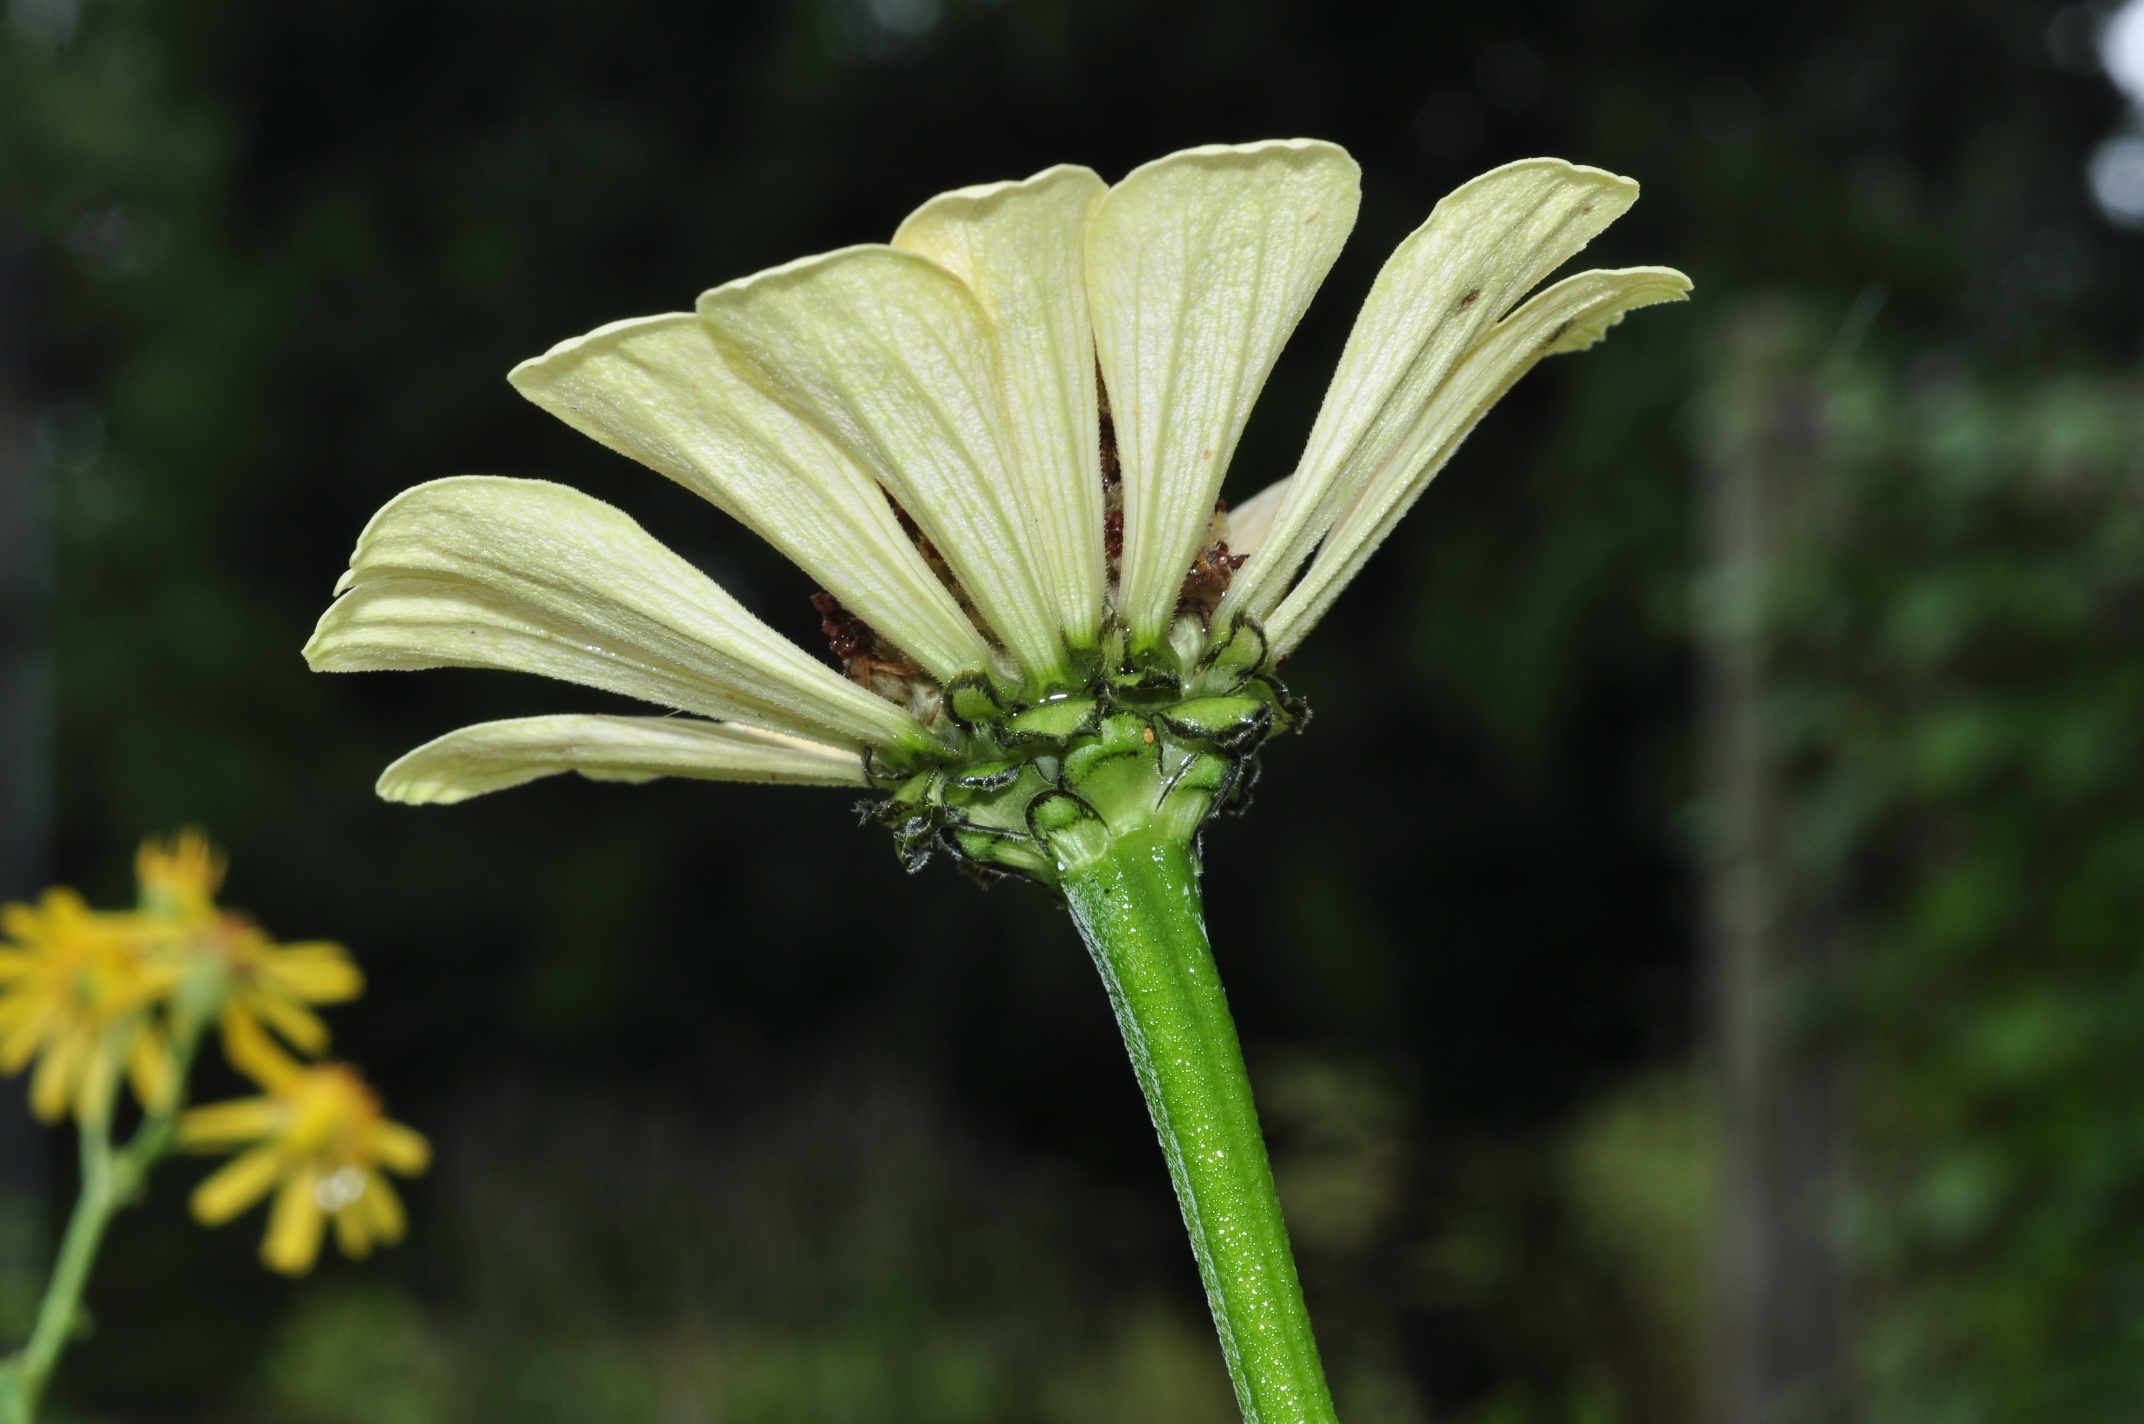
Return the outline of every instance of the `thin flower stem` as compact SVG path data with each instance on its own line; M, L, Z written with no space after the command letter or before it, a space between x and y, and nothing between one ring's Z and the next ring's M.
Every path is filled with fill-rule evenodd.
M159 1111L146 1115L124 1147L115 1149L111 1132L112 1101L79 1128L81 1185L29 1342L0 1372L0 1424L33 1424L45 1386L79 1319L81 1299L111 1217L134 1200L147 1171L168 1148L199 1038L198 1027L181 1030L173 1045L177 1066L174 1100ZM114 1099L119 1076L113 1072Z
M119 1163L111 1145L109 1111L79 1126L81 1184L71 1217L28 1344L16 1360L11 1424L27 1424L34 1419L43 1389L75 1325L84 1288L111 1217L119 1203L118 1183Z
M1205 931L1196 862L1190 847L1147 830L1115 839L1098 859L1062 874L1070 910L1103 977L1166 1157L1245 1424L1334 1424L1335 1416L1295 1267L1241 1052Z

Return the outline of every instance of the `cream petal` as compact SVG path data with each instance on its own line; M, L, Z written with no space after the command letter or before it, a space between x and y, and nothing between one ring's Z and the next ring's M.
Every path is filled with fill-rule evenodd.
M1223 623L1238 611L1264 618L1287 591L1288 582L1360 491L1391 463L1414 459L1424 413L1451 372L1523 295L1627 210L1639 195L1635 181L1551 158L1505 164L1448 194L1384 264L1350 333L1286 500L1258 553L1237 573L1216 620Z
M697 492L783 552L851 609L941 681L989 663L988 646L902 529L879 486L831 441L736 374L696 315L687 312L612 323L514 368L508 379L524 396L584 434Z
M1108 192L1089 224L1086 266L1089 301L1124 473L1124 541L1117 604L1137 646L1157 645L1170 627L1187 571L1210 520L1214 500L1256 395L1352 228L1359 202L1359 168L1342 149L1324 142L1293 140L1187 150L1139 167Z
M349 570L305 650L316 672L470 666L534 672L665 705L847 745L935 745L912 715L845 680L761 623L717 585L616 509L568 487L536 481L465 475L412 488L382 508L361 536Z
M928 259L887 247L853 247L772 269L704 293L697 307L725 355L765 390L815 422L890 491L942 554L979 612L1030 677L1045 683L1063 678L1066 659L1054 601L1019 482L1002 389L1001 366L993 323L962 280Z
M1026 180L965 188L931 199L901 224L892 245L930 259L965 281L995 325L1002 360L1008 427L1039 551L1047 561L1060 624L1073 646L1091 647L1097 642L1106 592L1093 331L1088 316L1083 266L1084 234L1090 212L1107 186L1087 168L1058 165Z
M1229 509L1227 519L1227 541L1231 555L1244 556L1254 554L1263 544L1269 533L1274 517L1288 493L1290 478L1285 478L1274 482L1249 499Z
M449 804L572 770L594 780L644 782L667 776L713 780L851 786L868 784L856 752L736 724L668 718L639 718L593 715L553 715L484 723L453 731L410 752L385 769L376 789L383 799L411 804Z
M1684 274L1665 267L1579 273L1541 292L1497 326L1460 364L1420 417L1416 429L1341 518L1306 575L1263 623L1274 655L1285 657L1320 619L1487 411L1544 356L1588 348L1631 309L1685 299L1691 284Z

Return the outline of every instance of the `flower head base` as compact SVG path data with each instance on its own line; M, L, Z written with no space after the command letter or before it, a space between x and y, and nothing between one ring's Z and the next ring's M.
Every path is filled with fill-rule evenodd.
M1079 851L1079 827L1157 821L1188 838L1213 810L1240 801L1262 739L1302 718L1273 675L1491 406L1541 357L1591 346L1630 309L1684 296L1688 279L1664 267L1585 272L1526 295L1636 201L1631 180L1551 159L1512 163L1457 189L1393 255L1369 293L1294 475L1229 511L1217 495L1257 394L1351 229L1360 197L1357 165L1333 144L1293 140L1186 150L1141 167L1113 187L1077 166L941 195L907 218L889 245L851 247L734 281L703 294L693 312L612 323L514 370L522 394L590 436L694 490L793 558L827 590L815 602L844 676L804 654L616 510L554 484L465 476L411 489L375 516L306 652L317 670L479 666L539 672L695 715L695 720L587 716L532 718L465 728L418 749L386 770L379 789L392 800L450 802L562 771L631 782L665 775L876 786L907 861L941 847L971 865L1053 879Z
M270 1084L268 1094L190 1110L179 1119L181 1145L203 1152L247 1149L201 1183L190 1201L194 1215L206 1225L221 1225L274 1192L261 1259L274 1270L292 1275L306 1273L316 1260L325 1224L332 1219L339 1248L350 1258L364 1258L376 1244L394 1244L406 1231L402 1205L382 1169L411 1177L427 1167L431 1150L421 1134L385 1118L377 1098L353 1069L336 1063L290 1069Z
M0 1072L15 1074L36 1058L30 1101L38 1118L51 1123L71 1113L86 1123L108 1117L122 1066L144 1106L155 1108L172 1102L178 1077L163 1029L152 1013L177 984L177 971L151 954L142 921L137 916L93 911L71 890L52 889L37 906L12 904L0 909L0 1033Z

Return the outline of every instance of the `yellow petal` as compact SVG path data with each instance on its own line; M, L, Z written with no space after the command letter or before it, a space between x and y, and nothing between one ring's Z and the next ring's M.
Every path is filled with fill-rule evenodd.
M0 907L0 933L14 940L27 942L41 940L76 927L75 922L90 920L91 913L79 894L65 887L52 887L45 892L36 906L14 901Z
M1026 180L960 189L932 199L903 222L892 245L928 258L961 278L996 325L1011 435L1024 502L1037 523L1037 549L1049 563L1060 625L1075 647L1095 645L1106 595L1093 333L1087 309L1084 270L1084 233L1091 211L1107 189L1098 175L1086 168L1058 165Z
M1189 149L1138 168L1108 193L1090 223L1086 263L1089 301L1124 473L1124 541L1117 606L1139 646L1158 644L1170 629L1187 571L1207 529L1216 495L1251 408L1272 366L1346 240L1359 205L1359 169L1341 148L1312 140Z
M58 1016L50 1000L20 1003L21 1014L10 1013L0 1034L0 1072L12 1075L20 1071L44 1042L53 1028Z
M119 1040L103 1035L92 1037L85 1032L81 1037L86 1046L78 1055L79 1075L75 1084L73 1111L77 1121L86 1123L109 1119L117 1091L123 1045Z
M1543 291L1497 326L1448 379L1419 420L1419 433L1404 444L1405 457L1389 461L1339 520L1305 577L1265 622L1269 645L1276 656L1286 656L1319 620L1487 411L1543 356L1589 347L1629 310L1685 298L1690 279L1669 268L1640 268L1580 273Z
M350 1209L363 1211L367 1216L372 1237L383 1244L393 1245L402 1240L406 1232L406 1216L397 1193L386 1176L377 1172L368 1173L366 1190Z
M261 1253L264 1264L285 1275L301 1275L310 1270L318 1256L325 1216L316 1199L317 1172L307 1167L286 1180L276 1195Z
M247 1210L273 1188L282 1170L282 1160L272 1148L259 1147L233 1159L201 1182L191 1194L189 1205L196 1220L207 1226L218 1226Z
M340 597L323 616L305 653L314 670L345 671L467 666L534 672L666 705L853 746L930 741L911 715L839 676L747 612L734 598L616 509L567 487L536 481L467 476L432 482L406 491L378 512L360 539Z
M36 969L42 963L38 958L20 950L0 947L0 984L11 983Z
M1264 619L1285 593L1289 579L1365 486L1395 463L1414 473L1423 415L1455 368L1524 294L1627 210L1638 196L1638 184L1608 172L1552 159L1530 159L1506 165L1466 183L1441 200L1427 220L1396 248L1380 272L1355 322L1284 504L1258 553L1236 574L1217 623L1239 610Z
M134 1032L128 1051L128 1073L137 1098L146 1111L162 1112L173 1104L178 1090L178 1068L164 1034L147 1025Z
M338 1247L345 1257L360 1261L369 1256L372 1248L371 1214L365 1203L365 1198L362 1194L356 1202L335 1211L332 1216Z
M486 723L459 729L411 751L387 768L375 789L383 799L411 804L448 804L571 770L594 780L645 781L666 775L713 780L844 786L866 785L861 759L853 751L732 723L593 715L557 715Z
M613 323L515 368L508 378L523 395L585 434L696 491L781 551L941 681L988 663L988 646L900 526L880 486L833 442L735 373L696 314L676 314Z
M429 1143L421 1134L402 1124L383 1119L376 1127L373 1138L375 1155L382 1164L405 1176L417 1175L426 1170L430 1159Z
M305 942L280 946L260 961L255 971L260 983L313 1005L346 1002L362 995L365 979L342 945L326 942Z
M248 996L248 1006L262 1021L302 1054L316 1057L325 1051L330 1041L329 1031L321 1018L306 1007L287 998L256 993Z
M83 1035L78 1032L62 1033L39 1062L32 1081L30 1098L34 1114L45 1123L57 1122L67 1114L71 1102L76 1097L89 1054Z
M252 1011L241 1004L232 1004L221 1019L221 1035L226 1059L233 1067L265 1088L279 1089L303 1072L301 1065L273 1041Z
M888 247L854 247L766 271L702 294L697 308L723 352L756 384L813 422L889 490L937 547L980 612L1032 679L1061 679L1066 664L1054 597L1033 528L1041 513L1027 507L1022 486L1006 474L1014 465L995 330L968 286L934 262Z
M204 1151L221 1150L267 1138L279 1129L285 1110L274 1098L262 1096L235 1100L193 1108L180 1115L176 1130L179 1144L189 1150Z

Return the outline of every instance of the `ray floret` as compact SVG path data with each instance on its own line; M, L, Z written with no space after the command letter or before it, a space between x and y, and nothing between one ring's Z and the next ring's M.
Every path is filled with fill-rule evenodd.
M890 491L950 564L987 625L1033 683L1046 684L1066 678L1065 642L1033 525L1038 516L1018 478L995 325L972 290L951 272L926 258L890 247L864 246L796 262L703 293L697 308L723 354L770 394L811 419Z
M695 314L681 313L612 323L514 368L508 379L527 398L592 438L695 491L781 551L943 681L989 665L989 646L904 533L880 485L828 438L737 374L716 348L711 334Z
M1098 206L1088 230L1086 276L1103 375L1108 387L1124 474L1123 570L1116 607L1136 646L1158 644L1170 630L1181 589L1243 427L1269 372L1351 231L1359 204L1359 169L1341 148L1317 141L1292 140L1240 146L1208 146L1174 154L1132 171Z
M1093 649L1100 635L1106 592L1096 370L1082 266L1088 220L1107 187L1092 170L1068 165L1052 168L1022 182L989 184L940 195L913 212L898 228L892 246L933 261L965 282L990 319L999 347L1008 433L1015 458L1012 470L1066 641L1072 648Z
M754 617L721 588L614 508L562 485L470 475L417 486L382 508L361 537L349 568L305 651L311 666L322 671L395 670L457 666L529 671L684 710L847 746L929 744L930 736L909 713L845 681Z
M663 777L860 787L868 784L861 759L853 751L749 726L692 719L563 714L496 721L461 728L409 752L383 771L377 789L382 798L407 804L450 804L550 775L572 772L596 780L638 783Z

